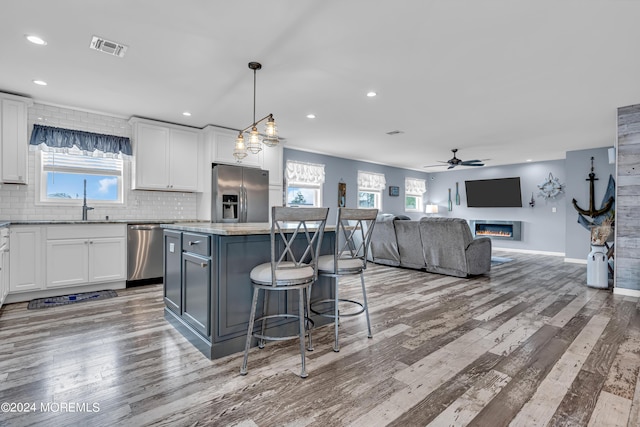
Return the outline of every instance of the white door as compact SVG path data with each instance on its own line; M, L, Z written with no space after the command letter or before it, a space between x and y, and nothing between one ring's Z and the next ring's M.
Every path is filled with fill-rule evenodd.
M46 257L47 261L46 278L46 287L51 288L80 285L87 283L89 275L88 268L88 239L66 239L64 240L48 240L46 246Z
M89 283L98 282L118 281L126 279L126 266L124 254L126 250L124 238L102 238L98 239L91 239L89 245Z
M171 138L169 159L170 165L170 190L177 191L197 191L198 181L198 132L184 130L171 129L170 134Z
M41 227L16 227L12 226L10 232L10 292L17 292L37 290L42 289L44 284L42 278L43 267L42 262Z
M136 138L133 143L135 148L134 164L135 170L134 189L169 190L169 170L168 166L169 140L169 129L165 127L157 126L144 123L137 123Z

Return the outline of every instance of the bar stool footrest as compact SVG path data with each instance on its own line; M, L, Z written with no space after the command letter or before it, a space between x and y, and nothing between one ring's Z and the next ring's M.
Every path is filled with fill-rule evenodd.
M359 315L365 312L366 309L363 303L361 302L348 299L338 299L338 303L347 303L355 305L359 307L358 311L350 313L346 313L340 312L338 317L350 317ZM333 306L330 310L331 314L328 314L328 312L321 312L314 309L314 306L321 305L319 304L335 303L335 299L326 299L324 300L316 301L312 303L309 309L313 313L320 316L330 318L335 318L335 314L333 314L335 311Z

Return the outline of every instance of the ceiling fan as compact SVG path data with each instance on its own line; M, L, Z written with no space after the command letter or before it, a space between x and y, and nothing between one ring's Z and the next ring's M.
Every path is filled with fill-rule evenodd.
M453 154L453 158L452 158L447 161L440 161L440 163L449 165L447 169L451 169L457 166L484 166L481 160L470 160L464 161L456 157L456 153L459 149L452 149ZM444 166L441 164L431 165L423 166L426 168L431 167Z

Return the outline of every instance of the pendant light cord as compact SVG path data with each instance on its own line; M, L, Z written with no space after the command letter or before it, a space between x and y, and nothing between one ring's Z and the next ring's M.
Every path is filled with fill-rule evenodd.
M253 102L253 126L256 126L256 71L258 70L254 69L254 73Z

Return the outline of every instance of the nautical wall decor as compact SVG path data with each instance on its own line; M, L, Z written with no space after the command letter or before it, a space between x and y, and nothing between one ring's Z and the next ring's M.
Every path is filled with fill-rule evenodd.
M590 192L589 209L583 209L578 206L576 199L572 200L573 205L579 214L593 218L599 217L605 214L612 208L614 201L613 195L610 195L608 199L605 201L604 199L600 209L595 209L594 190L594 182L599 179L595 177L594 168L594 157L591 157L591 171L588 176L590 177L585 180L590 181Z
M561 184L557 177L553 177L552 173L549 173L549 177L544 181L538 185L539 191L538 196L546 199L553 198L561 194L564 190L564 184Z

